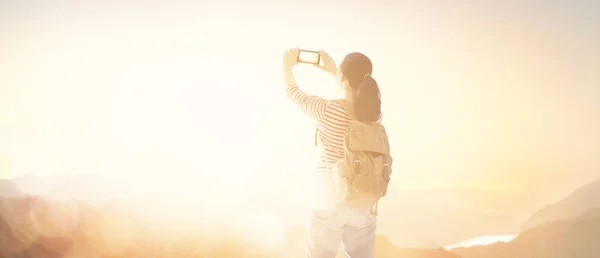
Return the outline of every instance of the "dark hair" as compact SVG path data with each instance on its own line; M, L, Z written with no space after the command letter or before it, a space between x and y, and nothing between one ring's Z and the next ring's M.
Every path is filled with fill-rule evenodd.
M376 80L371 76L373 67L370 59L362 53L355 52L347 55L340 65L340 71L345 77L353 91L357 93L352 104L354 113L357 120L375 122L381 117L381 94Z

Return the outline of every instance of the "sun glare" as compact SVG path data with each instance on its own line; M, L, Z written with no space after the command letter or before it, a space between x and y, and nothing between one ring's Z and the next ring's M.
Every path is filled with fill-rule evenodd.
M253 209L242 212L245 214L240 214L242 218L240 224L242 234L245 239L250 239L250 241L264 249L270 250L279 248L284 243L284 233L285 227L281 219L276 215L264 210L251 210Z

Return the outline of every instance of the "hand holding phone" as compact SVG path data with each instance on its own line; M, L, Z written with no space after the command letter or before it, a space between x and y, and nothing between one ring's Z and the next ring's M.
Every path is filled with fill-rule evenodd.
M321 63L321 56L320 52L316 51L304 50L299 50L297 60L297 62L310 64L317 65Z
M321 62L313 65L317 67L324 71L336 76L338 72L338 68L337 65L332 57L326 52L321 50L322 51L318 51L320 55Z

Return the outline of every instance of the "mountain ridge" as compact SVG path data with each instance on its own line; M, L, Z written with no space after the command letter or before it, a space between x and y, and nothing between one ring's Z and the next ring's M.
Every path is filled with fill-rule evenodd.
M600 177L576 189L568 195L556 202L545 206L534 213L530 217L523 225L522 229L526 230L546 222L577 217L590 209L596 207L600 207Z
M596 258L600 253L600 246L596 244L600 234L600 208L593 208L574 218L551 221L526 230L521 233L512 241L505 243L498 243L485 246L477 246L466 248L457 248L450 250L464 258L501 258L524 257L542 257L565 258L577 257L578 258Z

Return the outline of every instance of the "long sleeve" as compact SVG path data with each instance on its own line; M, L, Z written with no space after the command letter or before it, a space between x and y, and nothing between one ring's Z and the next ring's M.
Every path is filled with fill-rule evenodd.
M287 95L291 102L295 104L305 113L317 121L321 120L326 112L330 101L322 97L310 95L299 89L297 85L290 85L287 90Z

